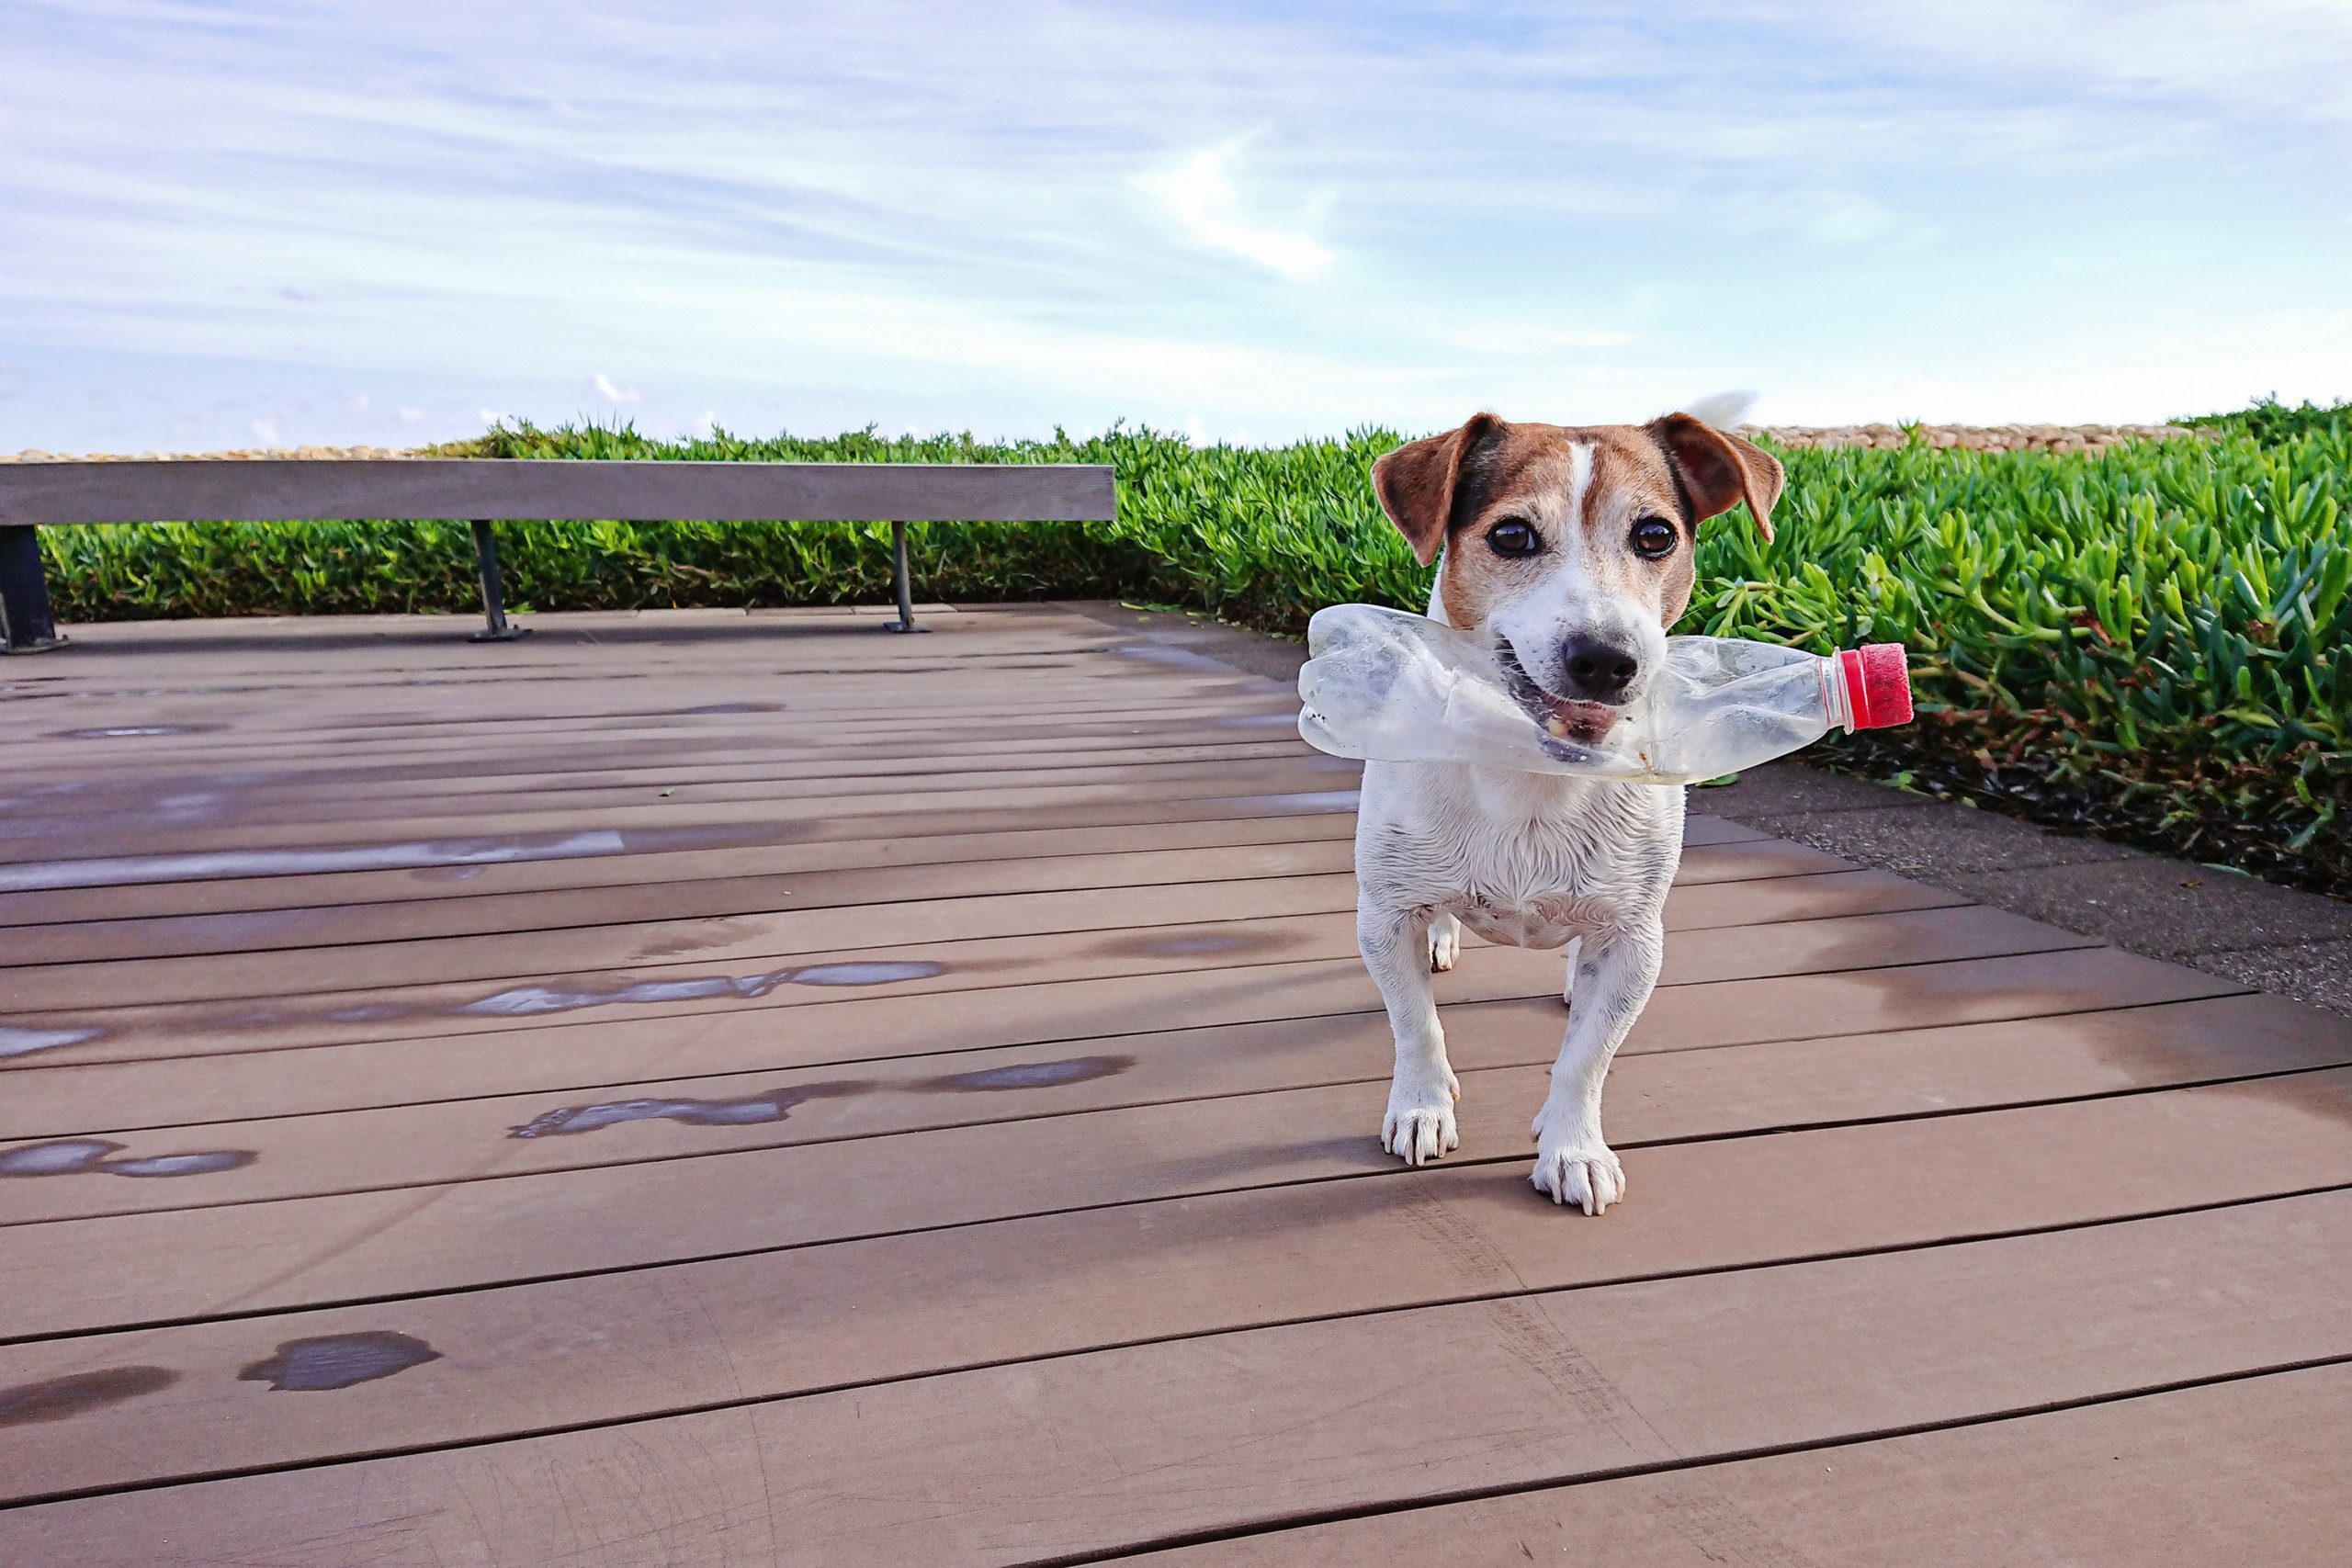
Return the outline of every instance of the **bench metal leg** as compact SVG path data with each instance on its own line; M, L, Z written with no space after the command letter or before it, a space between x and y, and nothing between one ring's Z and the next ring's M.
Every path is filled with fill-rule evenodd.
M527 634L530 628L509 624L503 609L500 570L492 522L475 519L471 525L477 560L477 573L487 626L484 630L473 634L471 641L511 641Z
M895 622L886 623L887 630L898 633L925 633L929 629L916 624L912 618L910 577L907 541L907 524L895 521L892 525L894 560L894 587L899 617Z
M22 525L0 526L0 649L8 653L33 653L58 648L66 640L56 634L35 526Z

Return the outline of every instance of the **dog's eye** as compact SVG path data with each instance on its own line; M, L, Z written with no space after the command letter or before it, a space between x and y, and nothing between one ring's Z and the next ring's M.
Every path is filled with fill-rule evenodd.
M1645 517L1636 522L1632 531L1631 541L1634 549L1641 556L1650 558L1663 558L1673 550L1679 539L1679 532L1672 524L1657 517Z
M1539 553L1543 547L1542 538L1529 523L1522 519L1511 518L1500 522L1488 530L1485 539L1496 554L1510 558L1523 558Z

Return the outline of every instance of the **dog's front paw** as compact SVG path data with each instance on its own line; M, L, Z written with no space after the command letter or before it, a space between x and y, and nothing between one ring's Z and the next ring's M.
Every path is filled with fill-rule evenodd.
M1626 1181L1617 1155L1598 1141L1581 1144L1562 1143L1555 1145L1542 1143L1539 1130L1539 1151L1531 1179L1532 1185L1558 1204L1578 1208L1588 1215L1598 1215L1625 1196Z
M1382 1131L1382 1148L1416 1167L1460 1146L1453 1103L1459 1097L1459 1082L1449 1069L1441 1078L1425 1083L1408 1083L1401 1079L1393 1085Z

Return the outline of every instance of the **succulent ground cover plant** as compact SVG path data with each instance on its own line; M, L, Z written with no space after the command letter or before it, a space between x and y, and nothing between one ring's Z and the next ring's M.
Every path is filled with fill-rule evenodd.
M1921 722L1816 748L1833 764L2063 827L2148 845L2346 897L2352 886L2352 410L2264 404L2193 422L2202 437L1969 447L1907 426L1901 444L1784 446L1788 481L1770 545L1737 525L1707 529L1685 630L1828 648L1898 640L1911 650ZM1181 437L1127 428L1088 438L984 444L964 436L653 440L628 428L521 426L443 449L450 455L854 461L1113 462L1120 475L1115 524L915 528L916 577L925 596L972 602L1102 595L1192 610L1293 636L1319 605L1354 599L1420 608L1429 580L1374 501L1367 468L1402 438L1381 429L1276 447L1195 446ZM469 610L474 593L465 523L60 527L42 531L61 618ZM601 522L501 525L510 604L541 609L877 602L888 593L886 525Z

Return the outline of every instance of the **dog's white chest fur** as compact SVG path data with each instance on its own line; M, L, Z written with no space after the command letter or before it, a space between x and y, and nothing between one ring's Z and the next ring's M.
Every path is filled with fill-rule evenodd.
M1683 802L1679 790L1451 767L1367 763L1356 857L1363 894L1383 908L1449 913L1488 942L1531 948L1556 948L1576 938L1654 918L1679 856Z

